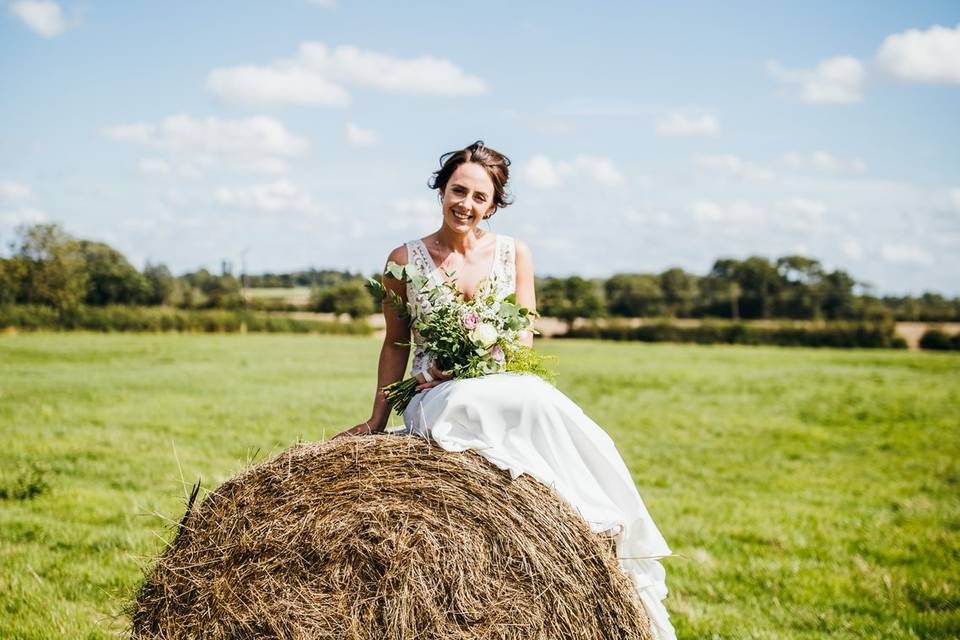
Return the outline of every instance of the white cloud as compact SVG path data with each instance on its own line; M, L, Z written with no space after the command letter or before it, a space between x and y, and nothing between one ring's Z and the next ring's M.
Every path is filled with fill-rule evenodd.
M349 143L356 146L372 146L377 145L380 141L380 136L375 130L362 128L353 123L346 124L346 135Z
M390 202L389 206L396 214L387 225L392 231L408 231L412 229L421 233L427 233L434 230L439 226L441 217L440 206L437 199L425 197L416 197L414 198L405 198Z
M759 165L745 161L736 156L730 154L694 156L694 163L700 169L748 181L762 182L772 180L775 176L773 171Z
M28 185L12 181L0 181L0 201L7 202L20 202L28 200L34 196L32 190Z
M845 171L859 173L866 171L867 165L860 157L846 158L841 158L824 151L815 151L808 153L791 152L784 154L782 161L788 166L795 169L813 169L825 172L838 172Z
M9 11L23 21L26 26L36 33L47 38L53 38L63 33L67 27L60 5L56 2L49 0L22 0L10 3Z
M556 165L550 158L540 155L536 155L529 160L521 170L522 177L530 183L532 187L546 189L559 186L561 182L560 174Z
M884 261L894 264L928 266L932 265L934 261L931 255L925 250L919 246L897 243L885 244L881 247L881 255Z
M45 212L32 205L34 197L33 191L29 185L13 181L0 181L0 225L15 227L22 224L35 224L49 221Z
M298 105L344 107L350 103L350 95L345 87L349 85L374 88L384 92L423 95L464 96L480 95L489 91L486 83L478 77L469 75L452 62L430 56L402 59L385 54L349 46L340 46L332 49L320 42L301 43L296 57L278 60L269 66L241 66L215 69L208 74L207 89L227 102L250 106L275 105Z
M310 212L316 210L316 206L310 194L288 180L282 180L274 182L241 187L219 187L214 193L215 201L228 207L251 210L268 213L297 212Z
M335 8L338 4L337 0L307 0L307 3L320 7L325 8Z
M960 188L950 189L949 197L954 210L960 213Z
M672 112L656 118L655 130L658 135L665 136L711 136L719 133L719 123L715 116L708 114L687 114L680 112Z
M210 171L224 170L248 173L277 174L285 172L287 168L286 159L304 154L308 147L306 140L293 134L279 121L263 116L232 120L212 118L196 119L182 114L168 117L156 124L138 123L113 126L103 129L104 135L114 140L136 144L167 153L168 158L148 158L141 161L139 167L142 173L152 175L175 174L188 177L196 177Z
M29 207L21 207L10 210L0 211L0 224L11 226L17 226L23 224L27 225L43 223L49 220L47 214L41 210Z
M842 104L859 102L862 98L862 87L866 74L864 66L858 59L848 56L838 56L821 61L814 69L787 69L775 61L767 62L767 69L769 74L784 84L797 86L800 101L815 104Z
M863 250L859 241L854 238L848 238L843 241L841 248L843 253L847 258L858 261L863 258Z
M877 54L877 62L881 69L894 77L907 82L936 83L960 83L960 25L952 29L935 25L924 31L913 29L886 37Z
M535 188L546 189L560 186L568 179L586 178L602 186L614 187L623 185L626 181L625 177L612 160L602 157L582 155L577 157L572 161L555 161L545 155L535 155L521 169L521 176Z

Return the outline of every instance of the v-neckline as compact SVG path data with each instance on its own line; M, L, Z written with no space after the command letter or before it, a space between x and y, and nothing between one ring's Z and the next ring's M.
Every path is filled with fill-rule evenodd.
M477 287L474 292L474 296L467 298L466 293L462 290L453 285L463 296L466 301L472 301L484 280L488 280L493 276L499 257L501 243L499 234L494 234L494 250L490 266L486 273L477 283ZM429 275L431 276L435 274L441 284L447 285L452 284L443 276L443 271L437 264L423 239L417 239L431 264L432 269Z

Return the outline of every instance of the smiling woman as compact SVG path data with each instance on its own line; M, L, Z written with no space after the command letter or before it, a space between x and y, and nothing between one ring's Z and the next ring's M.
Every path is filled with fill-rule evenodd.
M511 202L506 193L509 159L478 141L464 149L445 154L429 185L439 192L443 222L437 232L397 247L389 256L382 284L390 293L383 307L387 329L379 360L378 389L370 419L339 435L363 435L384 431L391 406L383 388L393 389L404 375L413 332L415 348L411 373L417 380L416 393L402 409L406 433L429 439L447 451L474 450L514 478L526 473L549 487L578 511L594 532L605 535L615 544L621 569L630 578L651 622L651 634L658 640L676 637L662 601L666 595L665 573L659 559L672 554L649 514L629 472L612 439L571 400L535 374L491 373L477 377L457 377L439 368L418 329L431 318L439 320L457 336L486 317L494 318L502 309L536 310L532 259L525 243L478 228L480 223ZM523 349L514 343L516 335L504 333L479 342L468 337L468 353L503 360L505 350ZM478 302L473 318L466 318L456 305L461 298ZM532 348L533 334L524 330L518 339L521 345Z

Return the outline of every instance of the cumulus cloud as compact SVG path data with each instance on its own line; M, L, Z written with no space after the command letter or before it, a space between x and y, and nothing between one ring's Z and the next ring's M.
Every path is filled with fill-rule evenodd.
M955 189L951 189L949 194L949 198L954 210L960 213L960 187Z
M545 189L561 186L569 179L576 180L584 178L603 186L613 187L625 184L626 180L624 176L613 161L608 158L584 155L578 156L573 161L556 161L544 155L535 155L521 169L521 176L532 186L536 188Z
M208 74L207 90L226 102L248 106L293 105L343 107L351 103L347 86L367 87L390 93L423 95L468 96L484 94L488 91L487 84L479 77L466 74L460 67L450 61L429 56L401 59L383 53L346 46L331 48L321 42L306 42L301 44L295 57L278 60L268 66L247 65L215 69Z
M863 258L863 250L859 241L854 238L848 238L843 241L841 248L844 255L849 259L858 261Z
M876 58L879 67L887 73L903 81L925 83L960 83L960 24L952 29L938 25L934 25L925 31L913 29L886 37L878 51Z
M901 265L907 265L928 266L932 265L934 261L931 255L923 248L915 245L896 243L884 243L881 248L881 256L884 261L894 264Z
M862 96L862 89L866 74L864 65L858 59L848 56L837 56L822 61L813 69L787 69L774 60L767 63L768 73L783 84L795 87L799 99L804 102L814 104L840 104L861 102Z
M848 172L861 173L866 171L867 165L860 157L846 158L837 157L825 151L815 151L808 153L791 152L784 154L782 159L784 164L791 168L803 170L812 169L825 172Z
M356 146L372 146L377 145L380 141L380 136L375 130L363 128L353 123L346 124L346 135L349 143Z
M719 123L715 116L703 113L697 114L688 114L680 112L672 112L656 118L655 130L658 135L665 136L711 136L719 133Z
M8 8L11 13L22 21L29 29L46 38L53 38L63 33L67 27L60 5L52 0L20 0L10 3Z
M142 173L150 175L177 175L191 177L199 176L210 171L221 170L268 174L277 174L286 171L286 160L304 154L308 147L306 140L293 134L279 121L263 116L232 120L214 118L198 119L182 114L168 117L157 123L138 123L118 125L105 128L102 134L113 140L135 144L166 153L167 158L147 158L140 161L139 168Z
M703 170L748 181L769 181L775 177L775 173L771 170L759 165L745 161L734 155L727 154L719 155L694 155L694 162L697 167Z
M221 187L215 190L214 197L217 203L229 207L267 213L300 212L310 212L318 210L310 194L287 179L273 182L241 187Z
M35 206L33 202L34 194L30 186L20 182L0 180L0 225L15 227L22 224L35 224L49 221L46 213Z

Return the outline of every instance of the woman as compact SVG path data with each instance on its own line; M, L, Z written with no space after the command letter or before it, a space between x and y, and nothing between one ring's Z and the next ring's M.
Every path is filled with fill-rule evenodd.
M594 531L605 532L616 540L621 567L632 579L653 624L654 638L676 637L661 600L666 596L665 573L658 559L671 553L648 513L628 471L612 440L566 396L534 375L501 374L453 381L432 362L429 354L417 346L411 372L420 382L417 392L403 414L407 431L432 440L450 452L473 449L514 477L526 472L549 486L578 510ZM412 264L429 277L425 288L442 285L450 273L456 276L455 285L470 299L486 279L492 280L500 298L515 292L517 304L535 310L534 274L529 248L522 242L480 228L480 223L510 203L506 194L509 159L479 142L443 156L429 186L438 190L443 218L439 231L395 248L387 259L401 265ZM379 361L378 390L402 378L409 355L410 327L390 303L384 304L386 334ZM362 435L384 431L390 409L382 392L377 392L370 419L339 435ZM423 292L385 275L383 284L405 301L423 297ZM533 346L532 334L521 337L526 346Z

